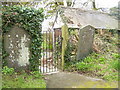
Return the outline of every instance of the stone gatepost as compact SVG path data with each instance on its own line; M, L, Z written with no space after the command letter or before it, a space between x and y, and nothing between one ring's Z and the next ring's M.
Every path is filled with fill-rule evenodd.
M77 60L83 59L84 58L92 52L93 48L93 44L94 36L95 28L89 25L85 27L81 29L80 28L79 36L78 47L77 56Z
M31 40L30 40L31 38L27 31L24 31L26 30L20 28L16 26L14 26L10 31L5 34L4 35L4 47L5 51L10 55L7 57L6 58L7 62L9 67L12 67L16 69L14 70L28 69L30 54L29 45L30 47Z

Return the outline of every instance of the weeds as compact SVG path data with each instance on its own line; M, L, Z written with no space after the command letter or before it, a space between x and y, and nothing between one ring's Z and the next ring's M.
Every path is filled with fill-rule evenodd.
M4 75L8 75L6 74L12 75L14 72L14 68L8 68L6 65L4 68L3 66L2 72Z
M43 78L42 74L37 71L30 72L29 74L25 73L25 71L19 72L19 73L14 71L14 69L13 68L9 68L6 66L5 66L2 71L3 72L2 79L3 79L2 82L2 87L5 88L46 88L46 84Z

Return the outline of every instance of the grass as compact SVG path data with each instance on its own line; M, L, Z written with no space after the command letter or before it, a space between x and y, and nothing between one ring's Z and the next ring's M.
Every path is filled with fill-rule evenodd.
M108 81L118 81L118 70L120 70L120 62L119 64L120 54L119 56L117 49L118 51L117 43L118 45L118 37L117 33L114 33L114 34L110 36L109 33L105 33L105 34L101 36L102 35L96 34L95 37L94 42L96 42L98 47L98 49L102 52L96 53L94 52L89 55L83 60L71 62L67 62L66 65L65 69L69 71L76 71L82 74L83 74L87 75L101 78Z
M33 74L35 75L31 74L23 73L17 74L19 73L15 73L11 75L9 75L7 74L2 76L2 88L46 88L46 84L44 80L42 75L41 74L37 75L39 74Z
M120 65L118 63L118 58L116 58L112 55L114 58L115 59L108 60L107 57L106 59L104 55L100 57L99 58L100 54L98 54L98 58L95 57L97 57L95 53L92 54L86 58L85 57L84 61L76 63L75 66L78 71L85 71L83 72L88 71L94 73L98 76L106 80L113 81L118 81L118 67L120 67ZM117 55L119 56L118 53Z

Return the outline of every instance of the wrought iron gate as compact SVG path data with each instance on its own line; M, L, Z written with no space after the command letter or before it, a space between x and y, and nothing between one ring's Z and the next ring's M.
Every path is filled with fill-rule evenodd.
M42 58L40 59L41 67L40 65L40 70L42 73L46 73L58 71L59 68L60 70L61 66L61 50L62 52L61 48L62 46L61 42L62 40L61 36L62 36L61 30L57 30L53 31L43 31L43 37L42 48L41 55L42 53Z

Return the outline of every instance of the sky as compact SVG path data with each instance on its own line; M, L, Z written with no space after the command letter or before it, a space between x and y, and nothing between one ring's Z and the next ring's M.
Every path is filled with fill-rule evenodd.
M116 6L118 6L118 3L120 0L95 0L96 2L96 4L98 8L101 7L106 8L110 8Z
M95 0L96 4L96 7L99 8L111 8L119 5L118 4L118 3L120 0ZM84 3L88 1L89 0L76 0L75 5L76 8L78 8L82 6L83 4ZM91 3L89 3L87 7L88 8L92 7L91 6Z

